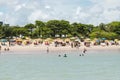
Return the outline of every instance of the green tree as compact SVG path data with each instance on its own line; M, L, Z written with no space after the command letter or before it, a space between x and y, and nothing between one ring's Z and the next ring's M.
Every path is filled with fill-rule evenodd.
M51 31L51 36L54 37L56 36L54 35L58 35L60 32L60 21L58 20L51 20L47 22L46 25L47 27L51 29L52 33Z
M10 34L12 34L11 31L12 33L12 28L8 25L10 24L5 24L2 26L1 33L1 34L3 38L7 38L13 35Z
M65 34L65 38L67 34L68 35L70 31L70 25L69 21L61 20L60 22L60 26L58 27L59 31L59 34L61 38L63 34L64 36Z
M28 30L26 28L17 26L13 26L12 34L15 36L19 36L20 35L24 36L28 36Z
M91 33L90 36L92 39L97 38L105 38L111 40L112 39L113 41L116 37L117 38L118 35L116 33L110 32L106 32L102 30L100 31L96 31Z
M110 32L114 32L120 35L120 22L114 21L116 22L112 22L108 24L107 25L109 33Z
M28 29L29 32L30 30L30 35L32 39L32 33L35 27L35 25L31 23L24 26L27 30Z
M0 22L0 39L2 36L2 30L3 22Z
M42 38L42 36L43 27L45 27L45 26L44 22L37 20L36 19L35 24L38 30L38 35L40 38L40 34Z
M76 36L87 38L85 37L89 37L89 35L92 31L93 27L93 25L89 24L88 26L88 24L74 23L72 25L72 31L71 32L75 31L74 32L75 35L76 33Z
M104 23L100 23L98 27L100 30L106 31L106 25Z

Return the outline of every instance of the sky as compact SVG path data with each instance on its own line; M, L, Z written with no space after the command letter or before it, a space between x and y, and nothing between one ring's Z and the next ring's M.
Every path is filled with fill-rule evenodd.
M80 23L89 24L97 25L101 23L106 23L104 24L114 21L120 21L120 4L119 6L120 0L0 0L0 21L2 21L6 24L15 25L20 25L22 26L29 23L34 23L36 19L37 20L40 20L46 22L49 20L55 20L53 19L62 20L62 19L70 21L71 23L76 22Z

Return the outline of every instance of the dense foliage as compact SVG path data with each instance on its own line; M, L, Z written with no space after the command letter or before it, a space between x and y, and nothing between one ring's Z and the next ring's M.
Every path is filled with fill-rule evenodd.
M32 38L45 38L52 37L50 38L61 37L59 38L64 37L69 37L78 36L80 38L98 38L115 39L120 39L120 22L117 22L117 21L106 24L102 23L97 26L96 26L90 24L74 23L70 24L70 22L65 20L50 20L47 22L45 22L37 20L34 24L30 23L25 25L26 26L10 26L7 24L0 24L0 38L6 38L19 37L20 35L24 37L27 36L31 37Z

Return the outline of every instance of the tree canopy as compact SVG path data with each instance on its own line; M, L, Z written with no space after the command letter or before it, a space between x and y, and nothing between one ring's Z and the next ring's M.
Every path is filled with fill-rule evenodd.
M107 24L101 23L97 26L95 26L91 24L84 24L75 22L73 23L68 22L70 21L62 20L50 20L46 22L40 21L41 20L36 20L34 24L32 23L27 24L23 26L11 26L4 24L0 23L0 38L2 38L13 37L13 36L17 37L21 35L24 36L30 36L32 38L40 38L38 37L46 38L51 37L53 38L58 37L62 38L63 37L71 37L76 36L80 38L101 38L112 39L116 39L114 38L120 39L120 23L119 21L115 21Z

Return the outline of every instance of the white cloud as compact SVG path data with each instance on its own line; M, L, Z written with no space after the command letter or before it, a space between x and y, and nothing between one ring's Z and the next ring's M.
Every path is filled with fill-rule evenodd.
M37 10L33 12L29 15L31 16L28 16L28 21L30 22L34 22L35 20L42 19L43 20L48 18L48 15L47 15L40 10Z
M4 22L5 24L16 25L17 20L18 19L12 16L9 16L7 13L5 16Z
M22 7L25 7L25 4L20 4L22 5L16 5L15 10L15 11L19 11Z
M0 0L0 4L3 5L10 5L17 4L19 0Z
M64 0L58 1L52 0L0 0L0 8L1 6L0 13L0 20L6 21L8 23L17 25L26 24L26 22L33 22L38 19L41 20L45 21L53 19L66 19L70 21L70 22L74 22L89 23L97 25L102 22L105 23L111 22L112 21L119 20L120 22L120 4L119 6L120 0L89 0L92 4L85 6L84 6L76 0L75 0L68 2ZM84 0L86 1L88 0Z
M45 6L46 9L50 9L51 7L48 5Z
M3 14L3 12L0 12L0 16L4 15Z
M4 13L2 12L0 12L0 21L4 21Z
M120 4L119 6L120 0L119 1L117 0L103 0L105 1L101 0L89 0L93 3L92 6L85 8L87 7L80 7L82 6L77 7L75 12L73 16L74 16L75 21L77 21L85 23L90 23L96 25L100 24L101 23L107 23L113 21L117 21L119 20L120 22Z
M79 6L76 11L76 15L79 15L81 10L83 9Z

